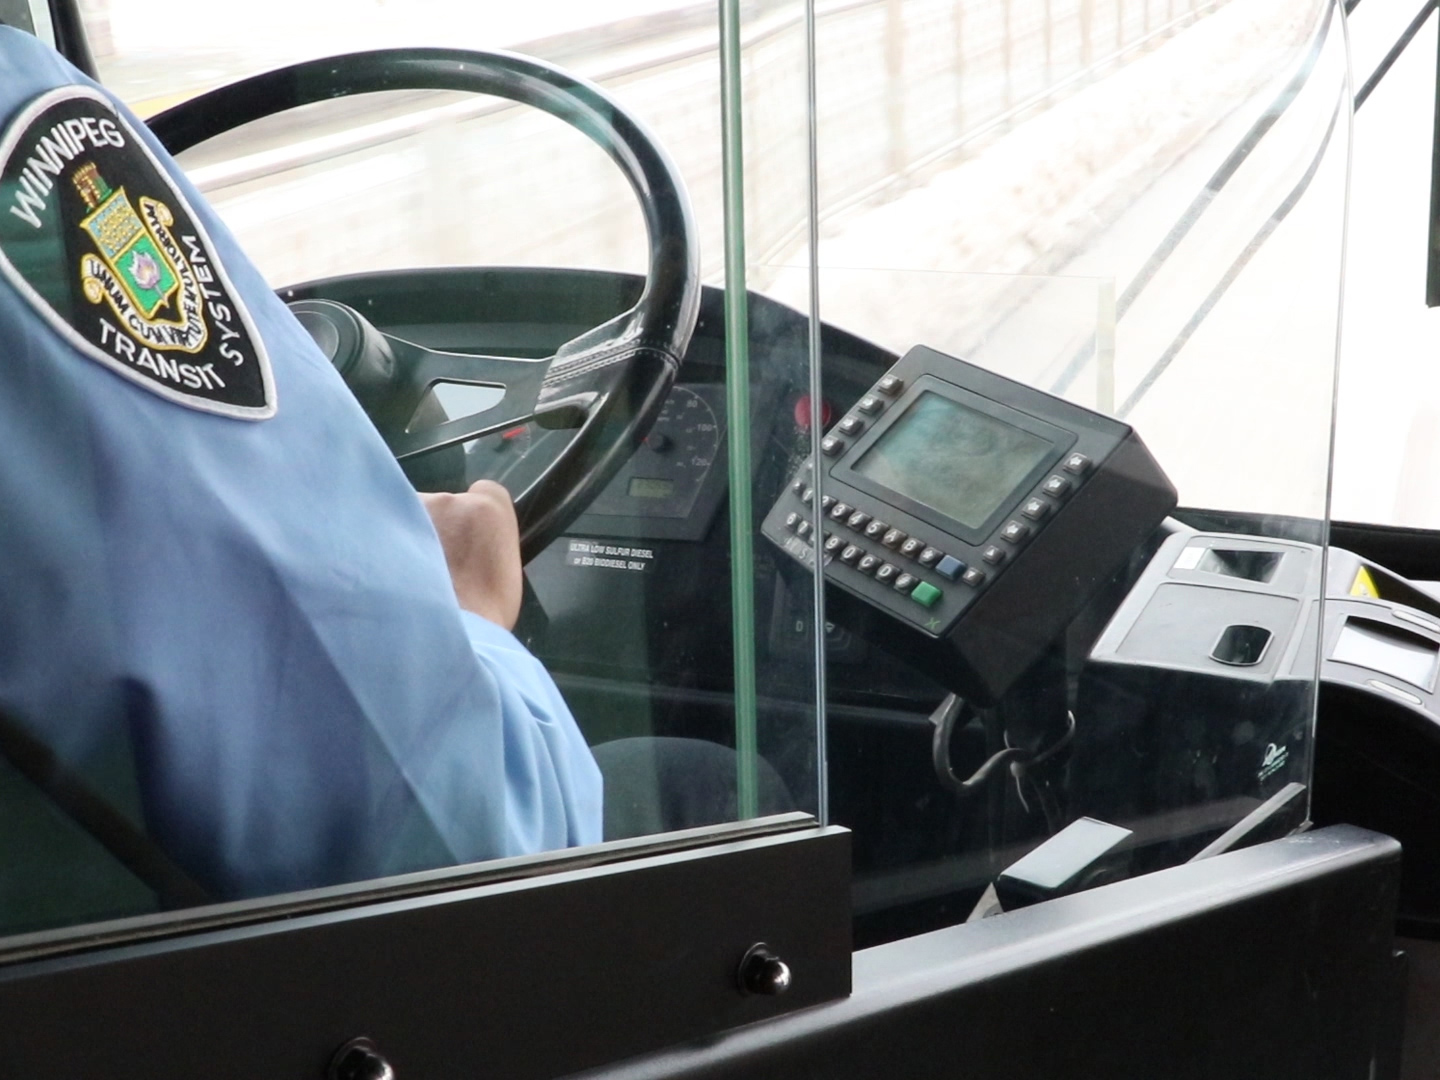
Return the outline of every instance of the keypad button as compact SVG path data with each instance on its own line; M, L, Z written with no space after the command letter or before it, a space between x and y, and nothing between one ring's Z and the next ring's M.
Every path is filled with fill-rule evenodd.
M821 442L821 451L827 456L836 456L842 452L845 448L845 444L844 440L834 436L826 436Z
M841 552L839 558L844 563L852 565L857 562L862 554L862 549L855 545L851 544L845 547Z
M967 585L978 588L979 586L983 585L987 578L987 574L981 569L974 567L969 567L963 574L961 580Z
M857 511L848 518L846 525L852 530L859 531L870 521L870 515L862 511Z
M1006 560L1007 556L1006 551L994 545L990 545L982 551L982 559L988 563L995 565L1000 565Z
M840 521L846 520L853 511L854 508L848 504L841 502L837 502L829 509L829 515L832 519Z
M904 389L904 380L892 374L886 374L876 385L876 389L881 393L890 397L897 397Z
M959 576L967 570L967 565L962 561L950 555L946 555L935 566L936 572L952 581L956 580Z
M1082 475L1090 469L1091 461L1087 456L1081 453L1072 453L1063 461L1062 468L1066 471L1076 475Z
M1022 507L1020 513L1025 517L1035 521L1043 520L1048 514L1051 508L1049 503L1040 498L1030 498Z
M919 583L919 579L914 576L907 573L900 573L895 579L893 583L893 588L899 592L908 594Z
M795 531L802 540L807 540L813 535L814 531L813 525L807 520L802 520L797 526Z
M794 531L802 519L800 513L791 511L784 520L784 525L787 530Z
M863 431L865 427L865 423L860 417L851 415L842 419L838 425L838 429L844 434L848 436L853 436L857 435Z
M1072 484L1066 477L1056 474L1050 476L1042 486L1042 491L1047 495L1057 498L1062 498L1070 492Z
M896 548L907 539L907 535L899 529L892 529L885 533L880 542L885 546L892 549Z
M874 539L878 539L891 530L888 524L878 520L872 520L864 526L864 534L867 538Z
M830 555L836 554L846 543L845 538L840 536L830 535L825 540L823 547L825 554Z
M868 553L861 556L856 567L861 573L872 574L881 564L881 560L877 557Z
M875 573L876 580L884 584L891 584L900 573L900 569L896 566L889 563L884 563Z
M883 409L885 404L883 400L873 395L866 395L857 403L856 408L861 412L872 416L880 413Z
M813 504L814 494L813 488L807 486L800 494L800 501L807 506Z
M907 558L913 559L923 550L926 545L918 539L910 536L899 545L899 553Z
M1001 531L1000 535L1005 540L1012 543L1021 543L1030 535L1031 529L1029 525L1017 520L1010 520Z
M942 595L942 591L937 587L927 582L921 581L913 589L910 593L911 599L927 608L932 607L938 602Z
M919 563L924 566L929 567L933 566L943 557L944 553L938 549L926 546L920 553L918 557Z
M821 505L822 511L828 513L837 501L835 496L829 495L824 495L821 500Z
M807 488L808 484L804 474L796 477L791 486L792 492L798 494Z

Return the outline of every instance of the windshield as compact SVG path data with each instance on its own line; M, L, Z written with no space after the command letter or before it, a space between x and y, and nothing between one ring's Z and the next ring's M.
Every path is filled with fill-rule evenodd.
M326 874L207 876L209 835L236 865L253 858L266 803L219 763L265 760L241 739L207 759L225 784L186 786L187 797L224 802L203 828L153 794L172 761L130 720L67 742L23 725L25 735L112 810L105 840L20 767L11 779L34 866L4 928L13 934L201 903L194 891L165 891L169 867L217 902L344 886L512 856L528 874L544 851L796 812L854 830L858 941L876 941L1193 858L1278 797L1304 822L1317 671L1350 112L1341 20L1334 3L1089 0L1024 8L999 0L685 5L646 0L560 4L265 2L246 11L141 0L92 0L86 19L102 82L164 135L167 110L238 79L338 52L405 46L515 50L590 80L653 135L689 193L694 245L683 243L678 199L660 199L610 104L542 110L440 84L330 98L325 64L293 80L294 107L186 147L178 158L223 247L231 236L344 376L412 486L433 495L498 480L535 522L515 640L574 717L582 765L604 774L604 832L481 851L434 806L459 793L480 805L515 793L496 767L485 785L462 758L429 755L379 857L335 862L333 834L310 836ZM603 387L562 395L546 373L672 329L640 320L693 256L695 326L672 384L626 384L625 404L575 437ZM1041 844L1069 845L1082 818L1084 865L1047 885L1005 872ZM320 489L370 460L341 426L302 458ZM386 774L395 743L386 734L340 751L352 777ZM159 843L160 878L114 851L119 836ZM306 761L281 755L299 784L345 791L304 770L340 744L318 739ZM339 545L384 566L361 525ZM577 467L569 447L616 440ZM358 819L337 802L337 834Z

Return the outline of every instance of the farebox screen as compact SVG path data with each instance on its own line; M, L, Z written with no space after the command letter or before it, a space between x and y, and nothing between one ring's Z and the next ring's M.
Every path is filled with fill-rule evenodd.
M854 471L898 493L940 512L969 529L980 529L1001 507L1009 504L1032 471L1054 450L1047 440L928 390L851 466Z
M1402 680L1425 689L1430 688L1440 650L1433 642L1402 630L1369 620L1350 618L1344 624L1331 656L1331 660L1358 665Z

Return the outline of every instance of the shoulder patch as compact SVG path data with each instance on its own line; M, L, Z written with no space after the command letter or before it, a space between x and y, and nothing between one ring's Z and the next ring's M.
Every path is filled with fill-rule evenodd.
M188 203L144 142L104 96L89 87L72 86L45 93L20 111L0 138L0 270L57 331L84 354L148 390L181 405L234 418L261 420L275 414L275 393L268 355L249 315Z

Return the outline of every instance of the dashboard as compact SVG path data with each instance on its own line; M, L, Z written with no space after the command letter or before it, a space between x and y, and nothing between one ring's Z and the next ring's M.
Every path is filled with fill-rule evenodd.
M797 808L817 813L812 573L815 558L826 560L825 691L829 820L852 829L856 945L874 944L967 918L1002 871L1090 807L1102 817L1113 802L1139 831L1121 847L1126 874L1192 858L1303 771L1305 700L1294 706L1295 724L1214 738L1207 700L1245 675L1242 645L1264 616L1248 597L1222 630L1238 642L1236 655L1212 652L1200 662L1216 669L1192 685L1192 665L1110 666L1090 654L1130 595L1188 530L1170 518L1176 493L1126 426L926 349L902 357L828 325L821 334L829 526L821 536L799 535L812 461L808 317L755 294L748 309L753 588L757 750L794 795ZM635 736L683 737L734 746L737 738L729 469L739 425L728 423L723 293L706 287L693 340L656 424L587 509L528 565L526 599L517 633L550 669L592 745ZM515 268L403 271L321 282L282 293L286 300L318 295L360 306L380 330L434 349L539 358L635 303L642 280L611 272ZM566 436L524 423L435 453L410 474L420 487L457 489L484 475L523 489ZM910 482L925 443L1000 463L1007 482L955 496L965 476ZM1192 806L1132 805L1115 793L1147 790L1149 763L1159 761ZM948 598L929 607L878 574L887 561ZM429 407L450 415L485 406L476 387L442 388ZM878 520L922 541L909 555L864 531ZM967 788L944 779L988 775L998 761L1007 780ZM1165 701L1195 704L1184 724L1165 723ZM1218 570L1196 597L1237 580ZM1004 637L1028 619L1033 625L1018 647ZM1161 810L1171 815L1153 829L1135 825ZM889 412L862 407L882 397Z

